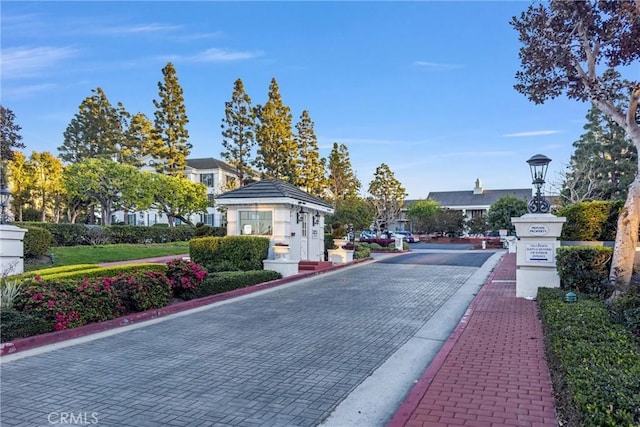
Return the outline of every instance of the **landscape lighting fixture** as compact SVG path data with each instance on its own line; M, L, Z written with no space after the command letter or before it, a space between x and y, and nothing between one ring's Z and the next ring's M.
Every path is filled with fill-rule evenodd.
M545 182L548 166L551 161L551 159L544 155L540 154L536 154L530 158L527 162L530 168L532 179L532 183L536 189L536 194L532 200L528 204L528 209L530 213L549 213L550 209L550 203L542 197L541 189Z

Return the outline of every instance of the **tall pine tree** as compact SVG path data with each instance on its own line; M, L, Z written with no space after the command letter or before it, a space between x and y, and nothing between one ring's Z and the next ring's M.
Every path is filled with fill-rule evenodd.
M357 197L361 187L361 184L352 168L348 149L346 145L334 142L332 150L329 156L328 166L329 172L329 189L332 194L334 205L341 201Z
M320 157L316 136L314 130L314 123L311 119L307 110L303 110L299 121L296 125L297 132L295 138L299 152L296 185L312 195L319 197L323 195L328 183L326 176L326 159Z
M0 105L0 188L6 188L6 180L7 162L14 158L14 148L23 148L26 146L21 142L22 138L20 134L21 127L15 123L15 116L13 111Z
M99 87L92 90L93 94L83 100L79 107L79 111L75 115L63 134L64 138L63 144L58 148L60 159L70 163L75 163L90 158L100 158L113 159L123 142L124 137L121 119L121 112L111 104L104 91Z
M292 117L289 107L283 104L276 79L272 78L269 88L268 99L264 106L257 106L255 110L259 121L256 127L256 140L258 144L257 156L255 162L256 167L260 170L263 176L283 180L295 185L296 180L297 160L298 150L293 136L292 125Z
M632 142L621 127L605 115L596 106L592 106L587 115L587 122L584 128L586 132L574 144L575 150L570 161L570 168L565 185L564 194L574 194L583 198L605 200L626 199L629 185L633 182L637 171L637 152Z
M245 180L251 176L252 150L256 143L254 134L255 122L254 112L251 106L251 100L249 96L245 91L242 80L239 78L235 81L231 101L225 103L225 117L222 121L222 134L223 138L222 143L224 150L221 154L224 160L236 170L240 187L244 184Z
M163 81L158 82L159 100L152 100L156 110L154 114L154 127L159 137L152 154L158 161L157 171L175 176L182 173L186 166L186 160L192 147L188 140L189 135L186 127L188 120L184 103L183 90L179 83L174 65L170 62L162 69Z

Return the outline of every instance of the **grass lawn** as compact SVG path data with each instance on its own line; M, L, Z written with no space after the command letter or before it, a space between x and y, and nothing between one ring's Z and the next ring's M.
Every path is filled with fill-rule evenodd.
M169 255L177 255L189 253L189 242L172 242L163 244L128 244L85 246L61 247L52 247L51 252L54 256L54 262L52 265L48 257L32 262L28 260L25 263L25 271L33 270L45 267L52 267L79 264L88 264L139 259L164 256Z

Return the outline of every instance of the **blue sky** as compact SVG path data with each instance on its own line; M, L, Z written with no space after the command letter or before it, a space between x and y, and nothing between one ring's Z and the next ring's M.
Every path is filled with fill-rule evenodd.
M378 165L386 162L413 199L426 198L430 191L471 190L477 177L489 189L531 187L527 159L539 152L553 159L547 181L554 182L570 158L573 143L582 134L588 105L562 98L537 106L513 89L515 72L519 69L517 34L508 23L512 17L525 10L529 2L459 2L105 2L1 2L2 43L1 105L14 111L26 145L25 153L49 151L57 155L64 131L84 98L91 95L91 89L101 87L113 104L121 102L130 113L142 112L152 119L162 69L168 61L174 62L185 99L193 157L221 157L220 124L236 78L242 79L254 105L266 101L270 79L276 77L284 103L291 108L295 124L305 108L314 121L322 156L328 156L334 141L348 146L352 162L365 191Z

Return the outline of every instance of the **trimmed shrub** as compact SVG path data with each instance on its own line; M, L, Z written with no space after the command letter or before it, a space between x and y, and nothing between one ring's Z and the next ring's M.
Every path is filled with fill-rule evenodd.
M98 267L96 264L73 264L75 265L70 265L34 270L20 274L15 276L15 278L20 279L29 279L33 278L37 276L43 276L69 272L76 271L92 269Z
M52 236L52 246L73 246L85 244L84 238L86 230L86 225L82 224L51 223L43 222L22 222L20 223L16 223L17 226L22 227L31 225L48 230Z
M118 274L123 273L132 274L138 272L151 271L165 273L167 269L166 264L146 263L139 263L137 264L130 264L106 267L102 267L94 265L90 268L82 270L75 270L51 274L42 274L40 275L42 279L51 280L57 279L74 280L72 279L80 280L87 278L101 278L117 276Z
M620 210L624 203L623 201L591 201L587 202L580 202L563 208L558 212L558 216L563 216L568 219L562 229L561 240L570 241L610 241L615 240L615 235L617 227L617 220Z
M50 321L36 315L14 310L0 310L0 342L6 342L20 338L24 338L53 331L53 327Z
M200 222L196 224L194 237L205 237L209 236L222 237L226 236L226 227L213 227Z
M610 309L617 322L621 324L635 335L640 338L640 288L634 287L627 292L615 299L615 300Z
M161 227L155 227L119 225L105 227L106 232L109 237L109 242L115 244L128 244L163 243L177 241L187 241L193 237L195 233L195 229L191 226Z
M204 266L212 271L217 271L216 265L223 262L231 264L238 270L242 271L257 270L262 269L262 260L267 258L269 246L269 239L264 237L242 236L228 236L224 237L207 237L192 239L189 244L190 258L192 261Z
M168 279L164 273L160 273L148 271L131 274L127 274L123 273L114 278L106 279L117 294L127 313L144 311L151 309L164 307L169 303L171 291Z
M204 278L207 276L208 272L197 263L185 260L178 259L167 262L167 271L166 273L173 296L180 298L185 292L198 290Z
M362 259L367 258L371 256L371 251L368 245L367 244L355 243L354 259Z
M184 294L184 299L194 299L242 288L278 279L282 277L280 273L268 270L256 270L254 271L228 272L210 273L203 281L201 285L197 290L188 292Z
M608 247L571 246L557 248L556 259L557 270L561 281L561 288L565 290L572 290L594 295L604 299L609 296L613 290L612 286L608 283L608 277L612 259L613 249Z
M28 225L20 224L20 227L28 230L25 234L23 243L24 247L24 258L36 258L49 253L52 239L52 234L44 228Z
M14 304L17 309L29 314L36 315L49 321L55 331L77 327L89 323L111 319L121 314L123 309L117 295L108 282L97 280L84 280L79 284L73 281L48 281L35 280L24 284Z
M583 294L578 294L578 302L570 304L564 303L564 290L548 288L539 288L537 298L545 333L545 346L549 362L559 414L563 425L582 426L625 426L640 425L640 346L630 333L621 326L613 322L603 302L588 298Z
M370 239L360 239L359 241L362 243L367 243L371 244L373 243L377 244L381 247L384 248L388 247L393 244L395 248L395 239L377 238L372 238Z

